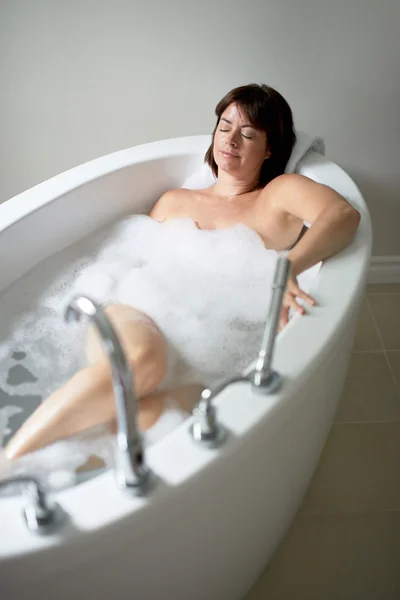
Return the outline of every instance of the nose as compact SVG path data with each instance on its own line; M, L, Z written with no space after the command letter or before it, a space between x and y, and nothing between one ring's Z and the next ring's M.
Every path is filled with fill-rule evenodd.
M232 130L228 133L228 135L226 140L229 147L237 147L238 144L237 139L237 132Z

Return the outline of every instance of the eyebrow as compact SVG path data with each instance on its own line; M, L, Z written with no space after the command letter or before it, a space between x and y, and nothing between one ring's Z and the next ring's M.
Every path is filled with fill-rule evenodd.
M251 128L256 129L253 125L249 124L244 124L246 125L242 125L241 128ZM227 119L223 117L221 117L221 121L222 120L226 122L231 125L232 125L232 122Z

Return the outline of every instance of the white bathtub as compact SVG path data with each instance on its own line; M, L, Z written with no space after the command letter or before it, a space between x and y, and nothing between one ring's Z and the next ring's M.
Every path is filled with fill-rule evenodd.
M24 500L17 497L0 497L0 594L8 600L34 598L42 600L82 598L88 594L97 599L239 600L252 585L284 536L305 494L333 420L349 362L357 314L364 289L370 257L372 235L369 214L357 187L339 167L313 152L301 162L300 172L337 190L362 213L359 229L351 245L321 266L315 295L319 306L309 310L309 317L295 318L278 339L273 366L286 378L281 391L271 396L256 395L245 382L233 386L217 397L218 417L232 435L219 450L208 450L195 445L188 433L190 420L148 450L148 464L161 480L147 498L132 497L116 488L112 472L104 473L76 487L58 493L56 498L71 520L51 536L40 537L28 531L21 516ZM210 140L209 135L156 142L124 150L79 166L25 192L0 206L0 290L50 255L76 241L118 216L146 212L164 191L182 185L183 180L201 164Z

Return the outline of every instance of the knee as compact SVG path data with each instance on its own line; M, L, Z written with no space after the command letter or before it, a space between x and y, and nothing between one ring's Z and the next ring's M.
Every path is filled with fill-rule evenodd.
M135 391L138 396L143 396L151 393L160 385L164 378L167 370L168 359L166 345L160 345L156 344L153 346L140 349L133 354L127 354L127 358L133 375Z
M124 305L112 305L104 309L117 334L133 373L136 393L140 395L147 394L154 390L162 381L167 371L168 353L167 344L165 339L155 323L145 314L132 307ZM86 356L91 364L96 363L105 359L105 348L94 327L90 325L86 341Z

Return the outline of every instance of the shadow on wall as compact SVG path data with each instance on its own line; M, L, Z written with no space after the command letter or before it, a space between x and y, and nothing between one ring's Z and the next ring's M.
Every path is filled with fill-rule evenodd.
M370 180L365 173L357 172L352 169L347 171L359 188L366 202L371 215L374 236L372 254L374 256L400 256L400 247L398 241L400 238L400 191L395 180L391 181L386 178L379 181L376 177Z

